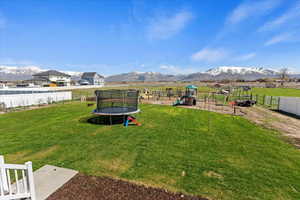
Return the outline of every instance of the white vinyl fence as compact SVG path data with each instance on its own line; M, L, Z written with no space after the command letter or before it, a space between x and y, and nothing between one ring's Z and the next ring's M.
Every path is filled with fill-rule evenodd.
M52 92L54 91L48 92L35 93L21 94L6 94L0 95L0 105L2 105L2 107L9 108L19 107L24 106L39 105L44 104L48 104L56 102L68 100L72 100L72 92L70 91L66 91L62 92L58 91Z
M35 192L33 175L32 164L31 162L27 162L23 165L15 164L8 164L4 163L4 157L0 155L0 200L13 200L26 198L27 199L35 200Z
M296 115L300 116L300 98L288 97L280 97L279 108L280 111L282 111Z

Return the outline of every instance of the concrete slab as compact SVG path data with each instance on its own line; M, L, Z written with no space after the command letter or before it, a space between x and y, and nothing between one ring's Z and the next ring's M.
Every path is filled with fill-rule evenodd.
M44 200L48 197L67 182L72 178L79 172L74 170L48 165L46 165L41 168L37 170L33 173L34 177L34 181L36 194L36 199L39 200Z

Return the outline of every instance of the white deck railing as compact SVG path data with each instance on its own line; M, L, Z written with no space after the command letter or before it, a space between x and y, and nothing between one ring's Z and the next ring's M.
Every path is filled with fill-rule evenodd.
M35 192L33 175L32 164L31 162L27 162L23 165L15 164L5 164L4 161L4 157L0 155L0 200L10 200L26 198L33 200L36 200L35 196Z

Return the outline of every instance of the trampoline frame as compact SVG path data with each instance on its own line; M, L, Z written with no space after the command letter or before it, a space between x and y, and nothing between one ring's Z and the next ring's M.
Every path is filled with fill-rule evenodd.
M92 113L96 115L101 115L99 116L103 115L101 116L108 116L106 115L111 116L120 116L125 115L125 116L138 113L140 112L140 109L134 110L136 111L129 112L111 113L103 112L99 112L95 109Z
M91 112L96 115L109 116L126 116L138 113L141 111L138 107L139 90L130 90L132 89L126 90L118 90L112 89L114 90L107 90L102 92L111 93L110 98L109 97L101 96L101 91L95 91L97 104L97 108ZM135 98L133 98L133 106L129 105L125 106L124 107L124 103L129 102L124 100L127 97L123 96L128 93L126 92L135 92L136 94ZM112 103L116 102L120 102L122 99L121 103L123 103L123 104L119 106L105 107L100 108L98 107L99 105L98 101L103 102L112 102ZM113 93L118 94L122 94L122 98L113 96ZM100 95L96 94L99 92ZM110 108L112 110L109 112ZM118 110L116 111L113 110Z

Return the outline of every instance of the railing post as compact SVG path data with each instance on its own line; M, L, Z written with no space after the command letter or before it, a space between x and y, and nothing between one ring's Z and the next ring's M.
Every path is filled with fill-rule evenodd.
M4 161L4 156L0 155L0 177L2 185L2 186L0 184L0 188L1 187L4 189L2 190L7 191L9 190L8 185L7 179L6 172L5 168L1 168L1 164L5 164Z
M36 200L35 193L34 179L33 175L32 162L28 161L30 162L26 162L25 164L27 167L28 174L29 188L31 199L32 200Z

